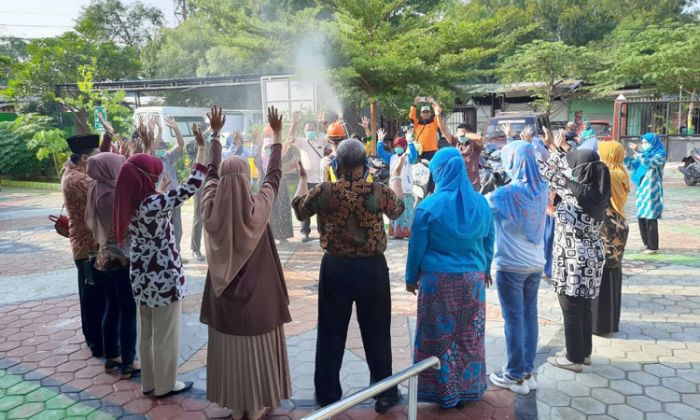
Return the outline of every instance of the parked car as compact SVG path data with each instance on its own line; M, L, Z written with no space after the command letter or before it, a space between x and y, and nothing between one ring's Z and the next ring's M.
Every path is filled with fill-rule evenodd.
M537 135L544 136L544 128L551 128L550 122L548 117L545 113L529 112L503 112L490 119L484 135L486 143L493 143L501 147L505 145L507 140L501 128L502 124L507 122L510 123L513 131L513 136L517 138L522 130L529 125Z
M591 120L590 123L591 127L596 133L596 137L601 141L607 141L612 140L612 128L611 124L607 121L603 120Z
M153 106L151 107L138 107L134 113L134 125L138 122L139 117L143 116L146 122L151 118L156 117L160 122L163 128L163 140L171 145L176 143L176 139L174 131L165 125L165 118L170 116L174 118L184 138L186 143L194 141L194 135L191 129L193 122L204 126L207 122L206 113L211 110L207 108L173 107L167 106Z

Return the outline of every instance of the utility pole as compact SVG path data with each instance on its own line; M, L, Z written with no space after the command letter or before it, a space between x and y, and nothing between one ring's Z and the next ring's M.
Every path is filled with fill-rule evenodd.
M187 19L187 9L186 0L174 0L174 13L177 24L181 23Z

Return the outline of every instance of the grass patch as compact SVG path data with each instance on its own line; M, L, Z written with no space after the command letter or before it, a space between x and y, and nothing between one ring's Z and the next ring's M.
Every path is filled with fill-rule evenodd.
M700 257L696 256L673 254L664 254L662 250L662 253L655 255L646 255L638 253L625 252L625 259L652 263L660 263L672 265L680 265L690 267L696 267L700 268Z

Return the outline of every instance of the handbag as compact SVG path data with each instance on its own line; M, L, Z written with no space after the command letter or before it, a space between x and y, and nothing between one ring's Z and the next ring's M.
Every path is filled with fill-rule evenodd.
M58 216L52 215L48 216L50 221L54 222L54 228L58 234L67 238L69 237L69 218L65 215L63 213L64 206L62 206L61 211Z

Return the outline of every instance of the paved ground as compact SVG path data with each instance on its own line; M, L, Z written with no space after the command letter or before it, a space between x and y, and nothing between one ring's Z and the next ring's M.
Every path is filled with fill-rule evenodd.
M579 375L543 365L545 358L563 347L562 315L553 293L543 284L539 295L540 333L538 356L539 390L517 398L508 391L489 389L483 400L460 411L443 411L432 405L420 404L419 418L575 419L588 417L598 419L700 419L700 220L696 209L700 199L700 187L686 188L670 164L666 183L667 211L660 225L663 255L647 257L633 251L641 247L636 226L632 226L624 273L621 332L607 337L594 337L593 365ZM195 389L187 395L159 401L141 396L139 382L120 380L104 373L100 361L90 357L81 336L74 268L66 240L55 235L46 217L61 208L60 194L4 188L0 193L0 419L33 417L42 419L63 418L225 418L229 412L205 400L206 329L198 321L205 265L186 264L190 293L184 304L180 372L183 379L195 381ZM317 242L302 245L297 238L279 246L289 287L293 322L286 326L294 392L292 400L270 414L269 418L298 418L314 410L312 381L315 338L317 274L320 256ZM395 371L408 367L411 361L411 327L415 321L415 297L404 292L402 279L407 243L393 241L387 253L392 279L393 317L392 334ZM368 375L358 329L351 325L342 373L346 395L367 386ZM494 288L487 291L487 362L489 372L505 363L503 325ZM367 403L338 418L377 418ZM396 408L382 418L405 418L405 406ZM183 213L187 232L192 212L191 202ZM182 244L190 244L187 233Z

